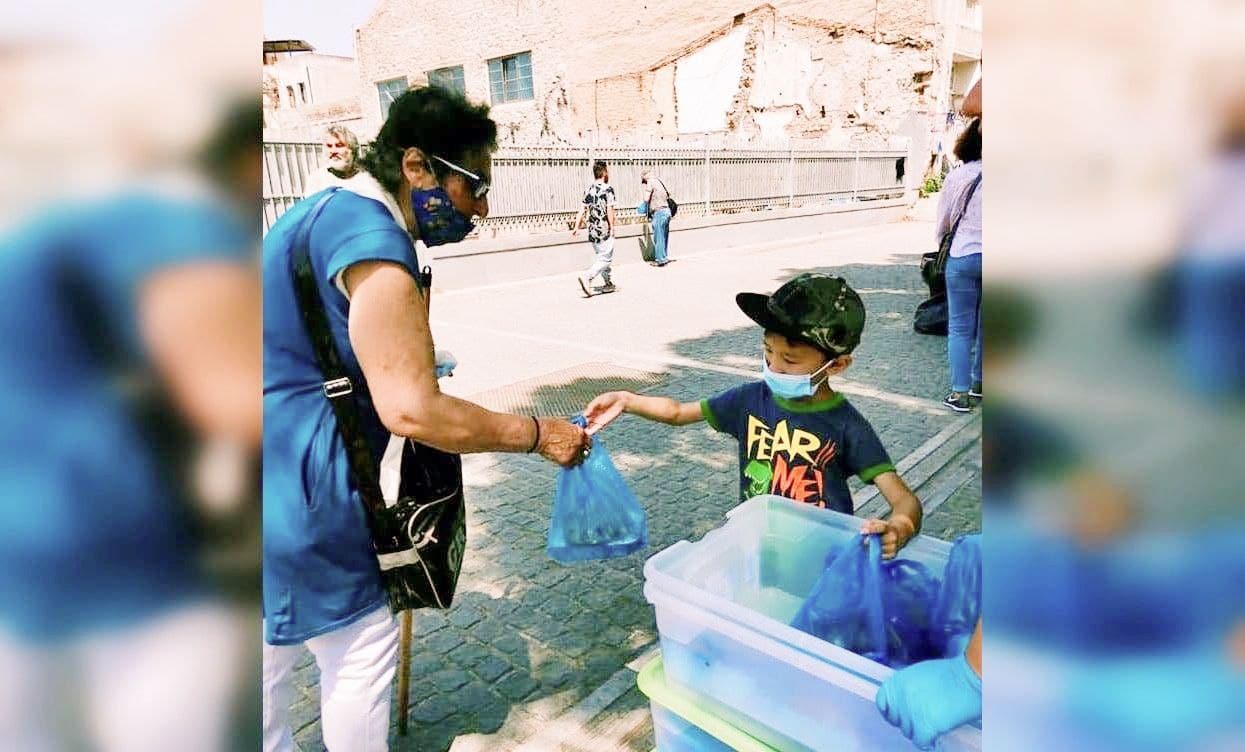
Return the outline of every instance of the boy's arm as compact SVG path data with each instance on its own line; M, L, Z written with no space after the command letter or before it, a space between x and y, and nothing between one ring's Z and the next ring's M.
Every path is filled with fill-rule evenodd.
M615 209L613 204L611 204L608 209L608 215L609 233L612 238L614 236L615 224Z
M624 412L635 414L650 420L676 426L682 426L701 421L704 417L699 402L681 403L666 397L639 395L629 392L620 391L603 394L594 399L585 409L584 414L589 423L587 431L590 435L599 431Z
M582 206L574 221L572 229L572 234L577 234L581 226L582 221L587 210L587 206Z
M891 559L913 537L920 531L923 518L923 512L920 502L899 475L893 471L888 471L877 476L873 481L891 507L891 515L885 520L874 519L866 520L861 532L882 534L883 559Z

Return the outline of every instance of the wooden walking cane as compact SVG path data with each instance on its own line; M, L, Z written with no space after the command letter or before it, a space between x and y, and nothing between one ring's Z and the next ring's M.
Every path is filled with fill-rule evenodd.
M407 735L408 725L409 691L410 669L410 648L412 636L412 613L409 609L401 613L400 620L400 633L398 679L398 733L403 736Z
M404 736L408 733L408 725L410 670L410 653L412 637L412 611L406 610L401 613L398 674L398 734ZM430 315L432 273L430 266L425 266L419 276L419 283L423 290L426 308L426 314Z

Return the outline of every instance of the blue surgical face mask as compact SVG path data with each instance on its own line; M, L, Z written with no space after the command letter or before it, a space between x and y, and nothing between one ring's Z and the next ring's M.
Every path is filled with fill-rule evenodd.
M455 208L446 190L439 185L431 189L413 189L411 193L411 202L418 228L420 239L429 246L435 246L462 241L474 228L474 223Z
M812 373L808 374L781 374L773 372L770 368L764 354L762 358L764 380L775 396L787 399L797 399L811 397L815 392L817 387L813 383L813 378L831 365L833 359Z

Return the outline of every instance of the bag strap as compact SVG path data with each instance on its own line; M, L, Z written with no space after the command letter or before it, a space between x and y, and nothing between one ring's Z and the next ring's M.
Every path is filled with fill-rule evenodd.
M662 184L663 188L667 195L668 200L672 198L672 193L671 195L667 187L665 186L664 181L659 178L659 182Z
M350 467L363 503L372 521L381 520L386 509L372 452L362 426L354 393L366 395L365 383L353 384L338 352L318 288L310 254L309 239L312 225L340 187L333 186L316 203L303 219L295 235L291 257L291 272L302 321L312 345L323 381L322 390L333 410L348 456Z
M966 214L969 203L972 197L982 180L982 175L980 172L971 185L967 193L964 201L951 230L951 237L953 241L958 229L960 223Z

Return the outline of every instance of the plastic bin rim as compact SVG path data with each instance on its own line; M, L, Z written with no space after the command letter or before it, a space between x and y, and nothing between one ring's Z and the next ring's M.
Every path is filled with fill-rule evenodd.
M759 508L779 508L788 513L815 519L819 517L841 523L846 523L858 531L863 520L855 515L818 507L773 494L767 494L752 497L726 512L726 517L728 521L742 515L748 514ZM918 534L905 546L904 550L914 553L922 551L929 554L948 555L952 546L950 542L924 535Z
M656 607L655 593L663 593L676 602L697 605L713 616L760 633L757 637L783 644L879 683L893 674L893 669L819 639L763 614L738 607L727 599L685 582L659 569L662 562L676 556L678 551L703 543L711 543L727 526L723 526L707 532L697 543L681 540L649 557L643 568L645 580L644 595ZM850 515L812 507L776 495L764 495L751 498L727 512L728 520L774 504L807 516L823 515L832 518L856 520ZM950 544L936 539L926 539L928 545L949 552Z

